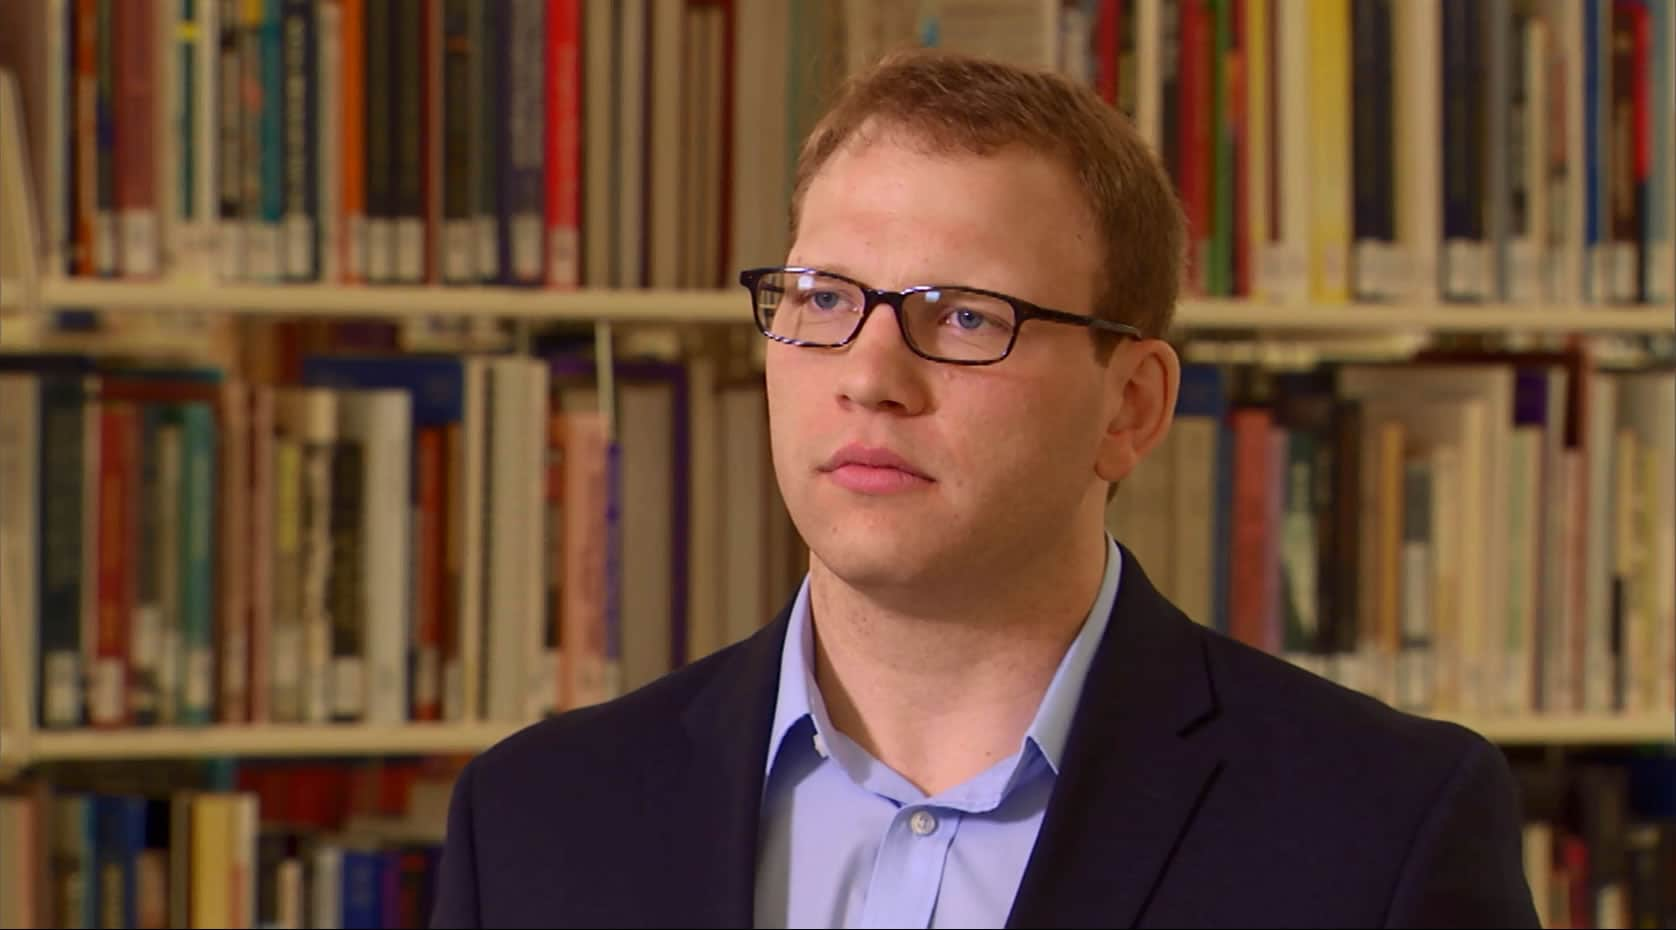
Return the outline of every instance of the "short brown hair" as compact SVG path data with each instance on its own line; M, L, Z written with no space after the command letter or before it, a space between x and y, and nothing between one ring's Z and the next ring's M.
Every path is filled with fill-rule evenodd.
M1056 74L944 50L917 48L897 51L845 81L800 150L790 202L790 233L796 239L804 192L826 162L869 124L900 132L932 152L966 152L984 155L1011 144L1022 144L1064 161L1084 192L1104 241L1104 280L1097 284L1094 316L1136 325L1148 337L1162 337L1170 327L1184 264L1186 235L1184 214L1165 169L1128 119L1088 88Z

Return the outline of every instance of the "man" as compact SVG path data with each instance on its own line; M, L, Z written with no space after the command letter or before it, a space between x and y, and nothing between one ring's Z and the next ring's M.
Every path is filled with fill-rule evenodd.
M897 56L848 85L805 145L797 174L788 267L743 273L767 345L766 376L775 473L788 510L812 555L799 594L762 632L623 698L530 727L473 760L456 785L435 916L437 926L701 926L1535 925L1521 865L1519 813L1511 774L1497 750L1466 729L1406 716L1221 636L1181 614L1150 585L1143 567L1103 529L1108 494L1166 435L1177 393L1179 361L1164 340L1182 262L1184 223L1164 172L1129 125L1089 93L1051 76L929 51Z

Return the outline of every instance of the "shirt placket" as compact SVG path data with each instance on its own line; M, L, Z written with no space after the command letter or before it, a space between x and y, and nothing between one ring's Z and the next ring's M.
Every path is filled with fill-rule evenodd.
M943 880L948 854L963 816L957 811L916 805L901 807L888 826L874 865L859 926L869 928L929 927Z

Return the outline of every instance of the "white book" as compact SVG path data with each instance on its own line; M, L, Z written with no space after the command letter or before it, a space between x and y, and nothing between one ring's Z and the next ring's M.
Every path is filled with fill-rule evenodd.
M620 288L637 288L647 284L643 266L646 253L646 229L642 218L645 205L646 174L644 126L647 106L646 66L648 53L645 35L650 0L621 0L616 5L619 24L617 29L615 122L616 205L615 228L617 232L613 285Z
M1429 304L1438 301L1438 250L1441 238L1441 134L1439 0L1407 0L1392 5L1395 81L1395 164L1397 243L1407 265L1400 294L1413 301Z
M499 356L489 361L489 428L485 451L488 471L487 523L484 531L485 578L483 712L485 720L525 721L528 684L539 649L543 596L538 568L542 515L545 511L544 469L536 467L546 431L538 426L546 420L532 406L535 380L546 374L534 360Z
M0 499L9 503L0 509L0 615L9 619L0 626L0 731L15 735L34 729L36 718L34 689L28 685L36 679L35 661L39 611L38 593L40 537L38 500L40 493L40 393L38 377L28 374L0 374L0 396L7 400L0 408Z
M459 441L450 450L450 466L460 477L449 482L450 545L458 547L449 558L461 574L457 601L453 606L458 625L455 640L458 652L445 658L443 672L443 717L451 722L482 720L482 656L486 543L485 534L485 481L488 405L488 359L470 355L461 361L464 369L463 414Z
M655 288L675 288L684 285L681 273L682 235L682 165L695 156L701 136L683 138L683 60L692 53L685 40L685 0L649 0L651 48L650 52L649 109L648 181L647 284ZM707 127L705 135L716 134Z
M340 436L361 446L362 485L361 489L362 623L364 719L371 724L401 723L408 715L406 658L411 637L411 564L406 549L413 532L409 473L413 441L411 396L403 389L360 389L339 391L338 404Z

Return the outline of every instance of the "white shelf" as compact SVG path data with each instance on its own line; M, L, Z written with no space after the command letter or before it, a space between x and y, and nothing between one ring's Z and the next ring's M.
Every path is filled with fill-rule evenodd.
M351 756L471 754L485 749L529 724L480 723L476 724L338 725L285 725L134 728L114 730L35 731L21 747L7 740L3 767L55 761L117 761L171 758ZM1669 712L1619 716L1481 717L1433 715L1464 725L1500 745L1608 746L1613 745L1676 744L1676 719Z
M491 287L201 284L60 278L43 281L42 304L48 308L85 307L112 310L176 309L300 317L350 316L398 319L480 313L508 319L643 322L749 323L747 295L739 287L713 290L634 290ZM1260 329L1293 332L1537 332L1676 333L1676 308L1666 305L1635 307L1468 305L1297 305L1221 299L1181 301L1177 314L1178 329Z
M279 285L206 284L202 285L96 280L56 279L43 283L42 305L51 308L80 307L113 310L175 309L297 317L349 317L403 319L431 316L488 315L507 319L645 322L750 322L749 300L745 291L558 289L503 287Z
M140 727L108 730L36 731L30 737L23 762L30 764L53 761L94 761L234 756L265 757L415 755L473 754L486 748L524 727L527 723L420 723L388 726L271 724L265 725L214 725L202 727ZM8 764L17 765L20 759L8 759Z
M1430 715L1460 724L1479 733L1492 742L1505 746L1524 745L1600 745L1676 744L1676 715L1667 711L1622 715L1550 715L1523 717L1479 717L1443 714Z

